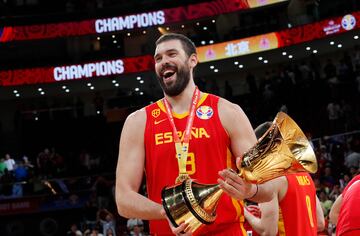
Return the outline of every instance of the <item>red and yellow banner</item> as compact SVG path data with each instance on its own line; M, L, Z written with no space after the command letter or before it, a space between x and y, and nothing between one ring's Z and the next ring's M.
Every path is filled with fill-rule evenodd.
M245 55L259 52L274 49L279 47L279 43L277 38L276 33L268 33L270 34L265 34L257 36L236 40L226 42L222 43L205 46L200 47L197 49L198 57L200 62L206 62L223 59Z

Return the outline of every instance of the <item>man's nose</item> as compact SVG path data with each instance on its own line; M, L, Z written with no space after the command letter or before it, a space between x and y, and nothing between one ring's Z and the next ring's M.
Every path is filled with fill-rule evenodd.
M162 61L162 62L160 66L161 71L170 66L170 65L169 61Z

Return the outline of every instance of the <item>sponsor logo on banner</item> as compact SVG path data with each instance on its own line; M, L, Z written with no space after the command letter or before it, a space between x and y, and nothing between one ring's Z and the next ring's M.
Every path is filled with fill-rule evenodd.
M270 48L270 40L268 38L264 37L260 39L259 48L260 46L260 48L265 50Z
M327 26L326 25L323 29L326 35L334 34L335 33L339 32L339 31L341 27L341 25L336 23L335 22L334 20L330 20Z
M207 60L217 59L216 58L216 52L211 48L210 48L206 51L205 56Z
M11 199L11 200L4 202L0 203L0 215L11 214L19 213L22 212L29 212L36 211L39 205L37 200L27 200L15 199Z
M212 108L208 106L201 106L197 109L196 113L197 117L204 120L210 119L213 115L213 113L214 113Z
M342 29L348 30L352 30L356 25L356 19L353 15L349 14L347 15L346 15L342 18L341 25L344 28Z

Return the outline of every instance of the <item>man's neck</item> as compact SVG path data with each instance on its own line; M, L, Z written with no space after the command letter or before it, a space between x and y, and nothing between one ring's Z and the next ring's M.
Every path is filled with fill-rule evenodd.
M184 90L184 91L179 94L180 95L170 97L165 94L165 97L170 104L173 112L177 113L178 114L182 114L189 111L190 105L192 102L193 95L195 90L195 85L193 81L191 80L190 80L188 85Z

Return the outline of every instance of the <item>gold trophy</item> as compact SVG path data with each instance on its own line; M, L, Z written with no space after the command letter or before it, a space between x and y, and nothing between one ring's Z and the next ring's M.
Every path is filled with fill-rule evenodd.
M241 166L238 166L239 172L239 176L250 182L259 184L275 178L289 173L304 172L316 173L317 169L317 164L316 157L312 148L305 135L295 122L285 113L279 112L272 123L271 127L267 130L254 146L243 155ZM214 222L216 218L216 210L219 199L223 193L223 191L218 184L201 184L191 179L187 179L182 182L170 187L165 187L162 191L162 203L168 217L174 226L178 227L180 223L184 222L189 224L186 230L193 233L205 224L210 224Z

